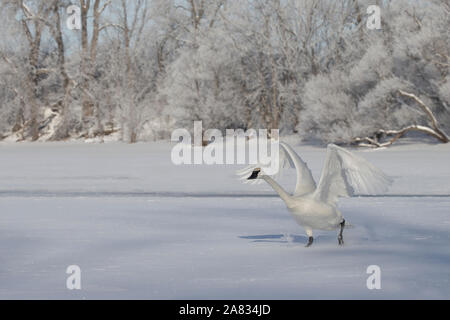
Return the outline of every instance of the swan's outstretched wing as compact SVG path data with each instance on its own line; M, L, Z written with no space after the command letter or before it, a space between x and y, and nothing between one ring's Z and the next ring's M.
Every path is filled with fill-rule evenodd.
M280 141L279 156L279 168L278 172L275 176L280 175L284 167L286 167L289 163L291 167L296 169L297 177L296 188L295 186L294 196L310 193L316 189L316 185L311 173L307 165L289 145ZM246 180L256 168L260 168L264 173L265 165L255 164L257 165L251 165L241 170L236 171L237 175L241 176L241 180L244 180L244 183L250 183L254 184L263 182L263 180Z
M316 184L313 178L310 170L307 165L298 155L293 149L292 147L285 143L281 142L280 144L281 148L287 157L292 166L296 167L297 178L296 185L294 193L294 196L296 196L313 192L316 188Z
M319 200L331 204L336 204L338 197L349 197L356 193L361 194L374 194L386 191L392 180L386 175L363 158L335 145L329 144L327 150L326 160L319 183L314 195Z

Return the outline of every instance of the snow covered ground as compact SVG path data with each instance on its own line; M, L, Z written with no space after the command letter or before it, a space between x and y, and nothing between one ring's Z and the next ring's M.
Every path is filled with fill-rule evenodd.
M233 172L240 166L174 166L170 160L171 145L167 143L109 144L41 143L0 144L0 299L45 298L77 299L112 298L172 298L235 299L362 298L366 299L415 298L450 298L450 145L403 145L384 150L357 151L396 180L387 194L377 197L357 197L341 200L340 206L345 217L355 228L344 231L345 247L338 247L335 232L316 232L316 240L312 247L304 248L307 239L303 231L292 219L281 201L267 185L249 186L238 182ZM325 156L325 148L297 145L297 149L318 179ZM77 264L82 270L82 290L66 290L66 267ZM368 290L366 285L368 265L378 265L381 269L381 290ZM281 179L288 188L293 186L295 171Z

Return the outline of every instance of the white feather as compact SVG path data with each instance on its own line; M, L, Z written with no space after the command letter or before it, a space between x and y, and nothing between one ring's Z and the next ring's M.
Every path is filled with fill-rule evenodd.
M317 188L314 194L314 197L326 203L333 204L337 202L338 197L348 197L357 194L366 194L371 195L386 191L392 180L381 171L368 162L367 160L333 144L327 146L327 153L325 162L321 177Z

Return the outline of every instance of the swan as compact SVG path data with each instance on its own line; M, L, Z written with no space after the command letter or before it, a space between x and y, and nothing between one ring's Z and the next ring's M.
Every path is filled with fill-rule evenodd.
M296 222L305 229L308 239L306 247L310 247L314 243L313 230L339 230L338 237L338 245L344 245L343 232L347 224L337 205L338 197L350 197L356 193L363 194L374 194L386 191L393 180L366 160L334 144L327 145L326 158L320 179L317 185L308 166L293 149L289 144L280 141L279 153L280 157L280 170L288 161L291 167L295 167L297 176L295 190L292 195L286 191L269 175L265 173L265 167L261 165L251 165L236 172L242 179L257 182L266 181L283 200Z

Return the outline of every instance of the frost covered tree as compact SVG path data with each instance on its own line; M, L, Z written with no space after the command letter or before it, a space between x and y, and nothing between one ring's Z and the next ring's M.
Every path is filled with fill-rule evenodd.
M17 39L21 40L16 47L11 47L9 42L10 38L5 38L0 51L6 72L12 74L16 84L12 89L15 99L18 104L13 112L15 120L11 130L16 133L20 139L38 140L43 130L55 115L46 112L50 109L61 111L65 109L69 94L70 80L66 71L65 50L62 32L60 12L64 2L54 1L43 2L37 1L10 0L4 2L0 8L3 16L8 23L9 35L17 34ZM6 15L12 15L15 19L10 19ZM51 81L56 79L56 83Z
M67 1L3 0L0 7L2 37L0 41L0 137L15 140L105 139L132 142L151 139L168 139L172 130L178 127L192 128L193 121L202 120L205 128L253 128L280 129L282 134L296 134L304 139L318 139L324 142L353 143L377 146L389 144L410 131L421 131L444 142L450 129L449 96L449 2L441 0L422 1L318 0L149 0L129 1L87 0ZM369 30L366 26L368 5L381 5L382 30ZM66 24L69 4L80 7L80 30L69 30Z
M421 2L405 1L387 2L383 9L383 27L381 31L364 30L364 39L363 53L328 73L315 76L305 85L304 94L305 108L301 122L305 136L316 137L324 141L347 143L357 142L364 145L381 146L389 145L408 132L419 131L432 136L443 142L449 141L444 131L449 128L448 115L448 100L446 94L448 71L449 43L448 29L450 25L449 7L444 1L431 1L425 5Z
M224 128L228 119L233 116L232 110L227 110L231 105L225 105L221 103L221 95L230 93L229 89L224 87L226 67L229 62L231 52L225 48L227 40L224 36L220 14L224 9L224 0L205 1L192 0L188 1L170 1L170 11L177 19L177 23L173 24L172 39L176 40L175 56L170 57L171 63L166 67L165 74L158 86L159 99L165 109L164 113L181 126L192 127L191 121L202 120L207 126Z

